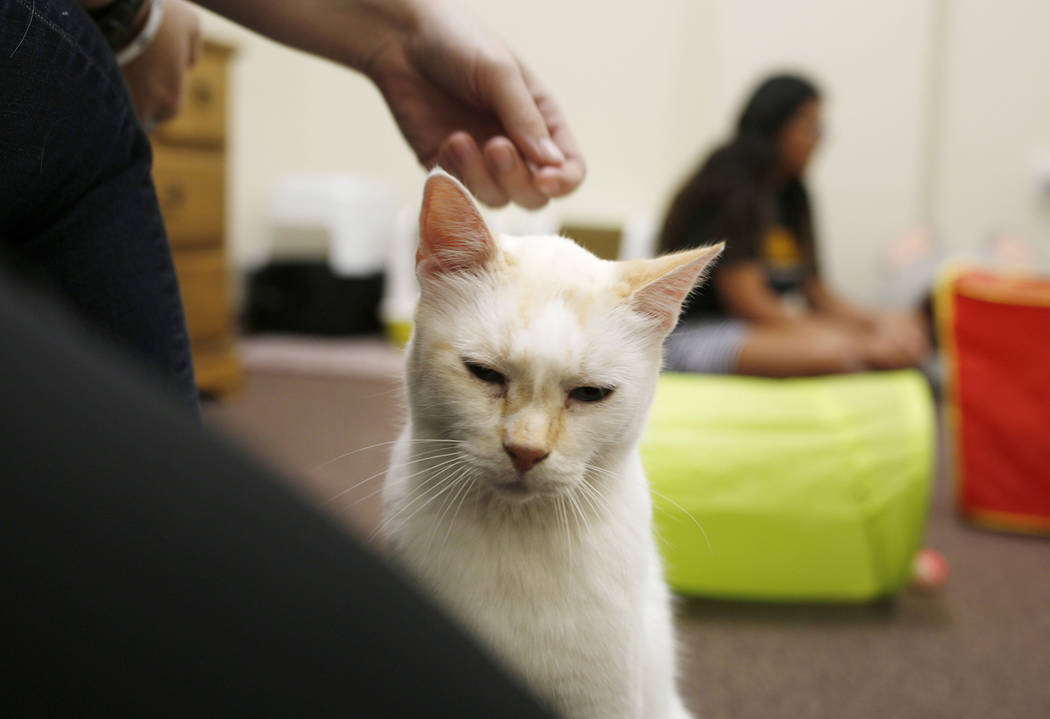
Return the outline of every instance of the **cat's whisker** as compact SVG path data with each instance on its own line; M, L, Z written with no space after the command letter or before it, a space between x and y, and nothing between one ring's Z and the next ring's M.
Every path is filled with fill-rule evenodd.
M382 492L384 488L382 485L380 487L374 490L363 496L356 499L350 506L356 506L362 502Z
M674 505L689 517L701 532L709 550L713 552L713 549L705 529L694 515L677 502L669 497L650 487L650 492Z
M582 525L583 530L588 531L590 524L582 507L577 500L573 493L568 493L566 496L570 506L573 510L574 514L577 519L579 525Z
M419 506L410 514L402 520L399 526L404 526L423 510L430 506L433 502L456 486L455 484L449 484L445 482L440 482L428 492L429 498ZM439 490L434 494L434 489ZM386 527L380 527L385 531Z
M440 454L447 448L444 447L438 450L439 454L428 454L409 461L390 466L371 475L340 491L325 501L327 503L331 503L347 493L387 473L390 469L397 468L402 468L420 462L459 455L458 451L451 453Z
M321 463L313 467L311 471L316 471L325 467L333 463L362 452L395 444L399 440L391 440L373 444L350 451ZM417 443L438 442L462 444L464 440L446 439L436 439L425 438L421 439L408 439L407 441L411 443Z
M585 476L578 485L582 493L584 493L594 501L596 507L607 512L610 510L610 500L600 492L592 485L588 482Z
M585 471L582 480L587 486L604 499L604 495L593 486L590 481L592 478L600 480L603 477L608 477L613 480L617 479L618 475L614 472L609 470L589 463L585 463Z
M452 499L455 495L455 491L448 493L442 492L443 498L439 507L440 517L443 517L450 507ZM426 542L426 551L429 555L432 546L437 527L441 520L439 519L434 524L428 534ZM454 481L447 484L451 485L455 484Z
M588 495L599 509L598 514L608 514L612 509L612 500L591 483L586 473L579 484L580 489ZM606 471L599 468L588 465L601 471Z
M615 477L618 475L616 473L610 470L589 463L585 463L584 466L588 471L592 471L596 473L611 477Z
M578 494L581 502L586 503L587 507L592 513L597 514L599 513L599 507L594 502L584 488L584 485L581 484ZM582 514L582 503L581 505L581 516ZM589 522L588 527L589 529Z
M443 549L447 543L452 529L455 525L455 521L462 507L464 502L470 493L470 486L473 482L479 471L476 467L472 467L464 479L463 484L463 488L457 505L450 519L444 536L442 542L441 548Z
M459 473L450 480L450 484L456 484L456 489L446 499L442 506L443 508L429 535L427 545L428 554L432 545L435 534L450 509L463 489L469 483L464 478L474 469L468 465L463 467Z
M448 457L454 456L455 453L443 453L443 450L448 448L443 448L434 453L423 455L409 461L398 463L388 465L385 469L379 471L363 479L344 489L326 501L330 502L362 485L379 477L389 472L390 469L400 468L404 468L416 463Z
M427 477L420 481L417 487L417 492L427 492L436 488L441 484L444 476L443 472L433 476Z
M591 522L594 518L593 516L585 517L584 511L584 505L585 495L581 492L578 496L574 496L572 501L575 505L580 507L580 513L581 517L584 517L589 528ZM589 507L593 511L595 510L595 506L591 503Z
M654 502L654 508L662 513L666 516L670 518L677 518L676 516L667 510L667 509L660 505L660 503Z
M451 458L432 466L425 467L403 478L404 482L429 472L434 472L430 476L426 477L418 483L417 490L420 492L440 482L443 478L457 469L457 465L463 459L458 453Z
M439 471L434 475L427 477L418 484L417 489L418 495L407 505L402 507L392 515L383 518L380 524L372 534L368 538L370 541L381 532L385 532L396 518L405 511L414 506L418 502L424 499L433 490L440 487L443 476L445 470Z
M402 521L401 526L408 522L420 511L426 507L439 496L445 492L449 487L442 487L444 479L458 469L456 462L466 461L461 458L454 458L443 463L438 467L444 467L443 470L426 479L421 486L432 485L424 492L418 489L419 494L415 498L392 515L385 519L373 534L373 536L381 531L385 532L397 518L419 503L418 508ZM437 468L427 468L421 472L433 471Z
M373 496L382 492L385 487L381 486L380 487L355 500L350 506L355 506ZM327 500L330 502L339 496L354 488L352 487L344 490L330 500ZM435 457L427 457L423 459L436 459L450 455L438 455ZM424 469L412 475L409 475L410 478L429 470ZM384 472L377 473L370 478L374 478L387 472L389 470L384 470ZM412 463L405 463L397 466L400 467L406 466ZM368 479L366 479L354 486L356 487ZM419 462L423 460L415 460Z
M570 529L568 512L565 501L566 495L560 495L556 504L559 509L559 514L565 530L566 546L566 550L569 566L573 566L572 538Z
M585 474L580 483L580 487L585 491L597 498L602 500L606 500L606 497L594 486Z

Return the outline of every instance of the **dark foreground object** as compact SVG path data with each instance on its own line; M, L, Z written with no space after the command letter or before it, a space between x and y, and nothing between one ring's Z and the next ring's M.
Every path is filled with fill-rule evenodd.
M543 711L402 579L268 472L204 431L174 393L166 395L135 365L96 343L53 306L15 287L0 267L0 455L0 575L4 579L2 631L5 670L0 716L233 716L542 717Z

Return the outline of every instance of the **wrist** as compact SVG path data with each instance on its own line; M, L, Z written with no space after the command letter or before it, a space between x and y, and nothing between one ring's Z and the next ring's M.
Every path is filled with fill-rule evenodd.
M135 20L129 41L121 48L116 51L116 59L119 65L126 65L144 53L158 33L164 17L162 0L146 0L141 9L142 13Z
M384 61L396 53L397 48L404 47L409 38L416 34L428 2L424 0L353 0L350 4L354 6L354 16L347 39L343 62L350 67L363 73L374 81L384 70Z
M858 330L868 332L872 332L878 329L880 323L877 317L868 314L855 311L846 310L836 315L836 318Z
M743 313L732 313L733 315L765 327L787 328L799 326L805 324L807 320L804 316L794 314L787 312L780 308L767 308L759 312Z
M130 30L126 41L119 47L114 49L118 51L122 50L128 46L141 32L148 19L153 0L145 0L135 15L129 26Z
M877 316L853 308L843 304L839 303L828 307L818 309L818 313L822 314L833 320L863 331L873 331L878 327L879 321Z
M110 47L116 52L127 43L132 36L132 26L146 0L114 0L87 11Z

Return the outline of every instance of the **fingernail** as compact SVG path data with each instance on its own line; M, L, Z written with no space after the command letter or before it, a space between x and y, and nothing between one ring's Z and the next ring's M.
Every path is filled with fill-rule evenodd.
M558 179L549 175L537 175L534 184L538 190L549 196L556 194L560 189Z
M507 174L512 171L514 163L509 149L505 147L497 147L492 150L492 160L494 167L498 174Z
M464 141L454 141L450 143L450 148L455 158L460 164L461 167L470 160L470 150L468 144Z
M548 163L561 165L565 160L565 156L553 141L549 138L542 138L538 144L540 152Z

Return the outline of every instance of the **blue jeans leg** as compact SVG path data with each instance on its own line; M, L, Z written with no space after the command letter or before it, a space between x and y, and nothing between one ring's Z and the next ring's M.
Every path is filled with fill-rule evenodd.
M152 158L150 145L137 120L115 58L92 21L74 0L0 0L0 244L14 263L62 297L86 321L157 368L195 412L197 400L188 335L173 262L150 173Z

